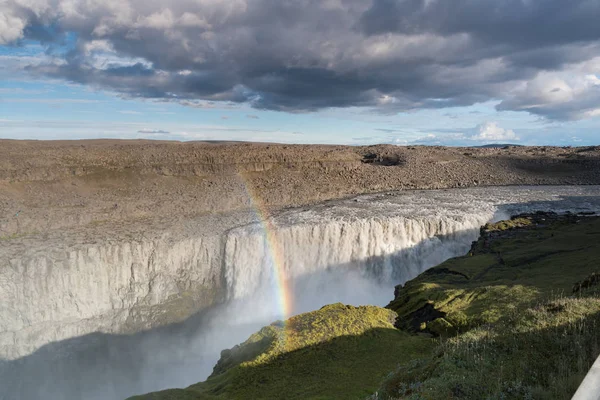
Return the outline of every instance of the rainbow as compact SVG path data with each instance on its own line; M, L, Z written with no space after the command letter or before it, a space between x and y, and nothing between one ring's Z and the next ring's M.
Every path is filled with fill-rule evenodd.
M271 260L268 260L273 269L276 282L276 294L279 312L283 321L291 316L292 306L292 293L288 285L288 281L284 267L285 264L283 255L283 251L275 233L277 229L270 217L268 209L261 197L254 188L249 179L242 172L238 172L252 208L264 233L267 246L267 257Z

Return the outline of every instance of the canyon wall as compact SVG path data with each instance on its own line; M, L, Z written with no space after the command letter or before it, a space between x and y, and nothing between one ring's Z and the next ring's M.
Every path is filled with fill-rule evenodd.
M3 264L0 273L0 356L8 359L26 355L49 342L96 332L114 333L133 332L183 320L196 311L217 302L224 286L221 269L221 236L189 238L175 241L160 240L80 246L12 259Z
M390 218L375 217L325 220L318 223L299 223L291 225L278 225L276 219L267 235L263 223L253 223L209 236L199 236L176 239L169 236L148 241L129 241L50 250L43 254L36 253L8 260L0 271L0 356L10 359L27 355L46 343L95 332L114 333L130 333L180 321L215 303L248 297L272 283L279 268L290 281L326 270L340 268L357 270L364 276L383 282L403 282L450 256L461 254L476 236L478 228L493 216L488 210L478 214L459 217L438 216L413 218L398 216Z

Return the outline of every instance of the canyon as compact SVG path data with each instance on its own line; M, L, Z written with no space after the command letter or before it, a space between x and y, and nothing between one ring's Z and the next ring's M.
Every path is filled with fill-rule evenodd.
M355 305L388 303L394 288L447 259L465 253L485 223L518 213L542 208L555 211L592 212L600 210L597 149L527 148L471 149L317 146L290 146L265 144L171 143L91 141L38 143L2 141L0 175L0 381L5 389L0 398L90 399L123 398L134 394L191 384L208 377L222 350L246 339L252 332L273 321L340 301Z

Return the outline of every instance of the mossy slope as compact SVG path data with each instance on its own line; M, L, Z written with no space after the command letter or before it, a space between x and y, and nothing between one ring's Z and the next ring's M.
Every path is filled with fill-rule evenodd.
M395 329L393 325L396 315L392 310L372 306L360 307L332 304L319 310L290 318L285 324L279 322L265 327L242 344L224 352L213 373L207 380L184 389L170 390L131 398L136 400L245 399L360 399L373 393L384 377L400 363L414 359L428 353L435 343L430 339L413 336Z
M531 216L529 224L524 217L487 225L482 228L481 236L467 256L451 259L427 271L405 285L397 288L394 300L387 306L399 314L397 326L410 331L421 331L443 336L451 336L481 325L495 322L509 311L551 295L571 295L575 283L583 280L595 272L600 271L600 219L539 213Z
M521 219L486 226L468 256L449 260L396 290L395 300L387 306L400 314L396 325L406 330L427 333L444 338L430 356L401 367L387 379L376 397L382 399L569 399L600 351L600 295L596 271L600 271L600 219L539 213L528 217L529 224Z

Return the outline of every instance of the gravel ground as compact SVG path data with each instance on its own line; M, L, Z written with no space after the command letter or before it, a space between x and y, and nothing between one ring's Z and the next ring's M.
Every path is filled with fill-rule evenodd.
M579 184L600 184L600 147L568 148L551 147L461 148L433 147L405 147L386 145L354 147L344 146L267 144L261 143L127 141L113 140L71 141L22 141L0 140L0 241L63 230L111 231L117 226L160 225L165 221L191 219L202 215L248 209L257 203L265 209L274 210L360 194L392 190L429 189L500 185Z

